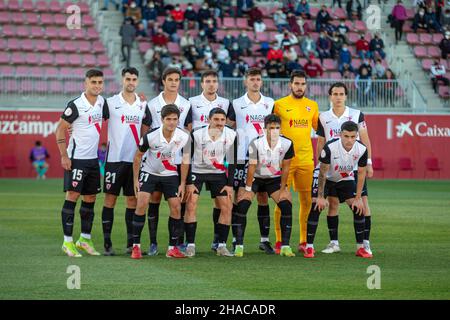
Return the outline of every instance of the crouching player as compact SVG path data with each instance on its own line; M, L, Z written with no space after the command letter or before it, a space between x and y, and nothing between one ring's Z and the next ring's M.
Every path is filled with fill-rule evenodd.
M314 252L313 243L319 218L319 212L323 210L328 204L327 197L341 203L345 201L354 213L354 225L357 247L356 256L364 258L372 258L372 255L366 251L363 244L364 236L365 219L364 215L365 211L365 207L362 199L362 192L365 178L368 155L367 147L357 139L359 127L354 121L347 121L342 124L341 129L340 138L330 140L324 146L319 157L320 165L320 169L318 181L318 195L316 203L316 210L317 214L310 214L308 219L307 234L307 248L304 257L309 258L314 258ZM358 169L357 182L355 179L353 169L357 165Z
M246 215L256 192L267 192L270 197L276 202L281 211L281 230L282 244L280 255L291 257L295 256L289 245L292 225L292 203L291 194L287 187L287 180L289 172L290 162L295 155L292 141L280 135L281 120L277 115L271 114L264 118L265 134L253 140L249 146L249 162L245 190L238 200L237 232L236 243L235 256L239 257L243 257L243 240L245 231L246 219Z
M145 212L150 200L151 194L157 190L161 190L169 206L170 213L169 220L169 246L165 257L182 258L186 257L176 246L183 229L183 222L181 218L181 200L184 194L186 181L189 169L190 146L188 133L177 127L179 120L180 112L177 106L172 103L163 107L161 111L162 126L149 131L142 137L133 162L134 183L135 193L137 197L137 205L133 220L133 245L131 258L136 259L142 258L140 243L141 234L145 221ZM174 163L176 155L183 149L183 160L181 166L181 180L178 175L177 167ZM140 164L144 153L146 153L146 160Z
M191 140L192 160L191 169L192 173L186 188L187 198L184 228L186 233L187 246L185 255L192 258L195 254L196 213L199 196L204 182L211 193L211 198L216 199L220 212L219 220L215 227L217 232L218 240L218 247L216 251L217 255L222 256L234 256L226 249L226 243L230 229L233 191L233 180L237 153L236 132L230 128L226 126L226 114L224 110L220 108L213 108L209 114L209 125L198 128L193 131ZM225 159L228 164L228 169L225 165Z

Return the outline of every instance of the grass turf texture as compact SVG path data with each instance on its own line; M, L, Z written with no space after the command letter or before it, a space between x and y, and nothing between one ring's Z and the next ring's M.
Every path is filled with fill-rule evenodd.
M294 258L268 256L258 250L259 236L255 202L249 212L245 243L245 254L243 258L216 257L210 249L212 237L212 208L208 193L203 192L198 208L197 255L194 259L168 260L164 254L167 243L167 205L162 204L158 238L161 255L136 261L124 255L125 240L124 199L120 197L116 206L113 233L113 245L119 256L70 258L64 255L60 248L63 242L60 213L64 198L61 179L43 181L2 179L0 186L0 299L299 299L450 299L450 232L450 181L369 181L370 202L373 215L371 242L375 258L368 260L355 257L354 233L351 211L342 205L339 231L342 253L327 255L318 252L315 259L305 259L299 254ZM104 197L101 193L95 207L96 214L93 231L93 239L97 249L102 252L101 211ZM81 290L67 290L66 283L68 276L66 270L69 265L78 265L81 270ZM371 265L378 265L381 270L381 290L369 290L366 285L368 276L367 267ZM319 252L328 242L326 215L321 214L315 246ZM298 241L298 201L294 201L294 224L291 245L296 248ZM75 215L74 241L80 234L79 203ZM149 247L147 224L143 232L143 250ZM274 242L273 230L270 238Z

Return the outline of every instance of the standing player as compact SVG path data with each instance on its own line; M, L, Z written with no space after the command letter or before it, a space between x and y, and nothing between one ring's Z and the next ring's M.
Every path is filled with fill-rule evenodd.
M235 168L235 162L237 154L236 132L230 128L226 126L226 112L220 108L214 108L208 113L209 125L195 129L192 134L192 138L191 151L192 149L191 179L186 188L187 197L185 221L185 228L187 244L186 255L190 257L195 255L196 212L199 195L202 189L203 183L205 183L211 193L211 198L215 199L220 214L214 227L217 234L217 238L218 246L216 250L218 256L233 256L228 251L226 247L226 242L228 237L231 221L231 217L233 190L233 179ZM228 164L228 169L225 165L225 160Z
M317 154L319 154L327 141L339 136L342 123L346 121L352 121L358 124L358 134L361 141L367 148L368 153L367 168L367 177L373 177L373 171L371 157L371 145L366 124L363 113L358 110L347 107L345 104L347 96L347 89L344 83L339 82L332 85L329 90L329 95L332 108L329 110L320 114L317 133L318 137L317 146ZM330 244L321 252L328 253L340 252L340 248L338 240L338 231L339 215L338 217L339 202L332 198L329 202L329 206L327 220L330 238ZM364 246L367 252L371 253L369 239L371 227L371 217L368 202L367 183L365 181L362 193L362 197L365 207L365 211L366 217L365 221ZM312 209L310 215L312 225L318 220L319 212ZM317 196L313 194L313 197Z
M219 108L228 113L230 103L228 99L220 97L217 93L219 85L219 80L218 73L214 70L207 70L201 74L201 81L202 93L197 96L189 98L189 101L191 105L192 115L192 124L193 129L203 126L208 125L210 111L215 108ZM214 238L211 248L216 251L218 244L217 238L218 234L216 228L221 212L219 208L219 204L216 200L213 210Z
M66 195L62 211L62 223L64 235L64 241L62 249L69 257L82 257L77 249L83 250L90 255L100 255L95 249L91 237L91 233L94 216L94 206L97 193L101 192L100 181L100 172L97 153L103 113L107 108L107 104L104 98L100 95L104 84L102 71L93 69L87 71L84 84L85 90L80 97L70 101L62 115L56 130L56 139L61 156L61 163L64 170L64 191ZM81 225L81 235L75 246L72 239L75 207L81 194L82 200L80 209ZM69 141L69 145L66 150L65 132L71 127L71 135Z
M340 138L336 139L332 139L325 144L320 154L320 169L318 181L318 195L315 207L320 212L328 205L328 201L341 202L345 201L353 212L355 234L357 246L356 256L364 258L372 258L372 254L366 251L363 244L364 236L365 220L364 216L365 206L362 199L362 193L366 172L368 153L366 146L357 140L359 127L354 121L347 121L342 124L340 132ZM308 248L305 257L310 258L314 258L314 252L313 243L315 231L308 230ZM358 177L354 177L354 169L357 165L358 171Z
M133 162L134 186L137 199L137 205L133 220L133 245L131 259L141 259L140 239L142 230L145 223L145 211L151 198L151 194L158 190L164 194L169 206L170 214L168 223L169 229L169 246L165 256L169 258L185 258L184 254L178 250L177 243L183 229L183 221L181 217L181 203L185 190L186 179L188 175L190 151L185 149L181 166L181 179L176 165L176 157L185 146L189 144L189 134L178 127L180 112L179 108L172 103L163 107L161 111L162 127L154 129L142 136L140 143ZM145 162L141 160L145 152L147 156Z
M112 247L111 235L114 218L114 208L121 189L126 199L126 206L125 217L127 232L127 247L130 252L133 243L132 234L132 221L136 206L136 198L134 193L133 178L133 157L138 147L141 135L147 132L150 126L151 116L145 101L141 101L139 97L135 92L138 85L139 71L135 68L126 68L122 70L122 80L123 88L120 93L107 99L108 106L105 110L106 119L108 119L108 150L106 160L104 180L104 188L105 196L104 205L102 213L102 221L104 240L104 255L109 256L114 255L114 251Z
M249 68L246 72L244 82L247 91L242 97L235 99L229 109L228 115L231 125L236 128L238 140L238 161L234 177L234 187L238 192L237 198L245 192L246 170L247 172L248 147L251 141L260 136L264 135L264 118L271 113L274 103L273 99L262 95L260 91L263 83L261 69L257 68ZM274 251L269 240L270 224L270 210L268 204L268 196L266 192L257 192L258 209L257 214L260 230L261 238L259 248L269 254L273 254ZM236 238L237 232L237 228L240 227L245 231L246 217L239 217L236 203L233 207L232 224L233 237ZM236 221L240 221L244 226L238 226Z
M245 230L245 224L241 220L245 219L248 209L250 208L252 200L256 192L267 192L270 197L277 203L281 210L281 225L282 243L280 255L291 257L295 256L289 245L292 225L292 205L291 194L287 186L287 182L290 163L295 154L293 144L291 140L280 135L281 120L278 116L271 114L264 118L265 135L256 138L249 144L249 162L245 190L238 199L238 214L235 256L239 257L243 257L243 241Z
M190 103L178 93L180 85L181 75L181 71L177 68L168 68L163 71L162 78L163 90L159 95L148 102L148 107L150 111L152 120L151 123L151 129L157 128L161 126L161 111L164 106L168 104L175 104L179 109L180 113L178 127L184 129L191 131L192 127L192 116ZM152 193L152 195L148 211L148 221L150 237L150 247L147 255L153 256L158 254L157 237L157 231L159 216L159 208L162 195L161 190ZM185 205L183 202L181 212L184 217ZM177 157L176 163L180 164L182 160Z
M313 149L311 139L311 129L317 130L317 125L319 114L318 103L305 97L305 93L307 88L307 82L305 73L301 71L294 71L291 73L289 87L291 92L289 96L284 97L276 101L273 112L281 118L281 133L286 137L292 140L294 144L295 156L292 160L288 180L288 186L293 188L299 195L300 208L299 213L300 237L298 248L298 252L305 252L306 248L306 233L308 216L311 206L311 186L314 168ZM280 208L276 207L275 212L276 250L279 254L281 243L280 220L281 212Z

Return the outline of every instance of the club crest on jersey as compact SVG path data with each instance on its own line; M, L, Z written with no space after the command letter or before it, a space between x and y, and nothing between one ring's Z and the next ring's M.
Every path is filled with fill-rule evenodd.
M108 191L111 187L111 184L106 184L106 188Z
M266 110L269 108L268 104L265 103L263 104Z
M356 154L354 155L353 156L353 160L355 161L360 157L358 156L360 155Z
M347 119L347 121L352 121L352 116L348 116Z
M77 181L73 181L72 184L73 187L76 188L78 184L78 182Z
M311 110L312 109L308 106L306 106L305 108L309 113Z

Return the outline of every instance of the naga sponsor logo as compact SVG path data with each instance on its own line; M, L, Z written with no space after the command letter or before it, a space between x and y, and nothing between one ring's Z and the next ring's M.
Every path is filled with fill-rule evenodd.
M246 117L246 121L247 123L250 122L264 122L264 119L266 115L247 115Z
M339 136L341 132L341 129L339 128L331 128L329 132L331 138L332 137Z
M353 172L353 165L349 164L347 165L335 165L334 170L340 172Z
M412 120L405 122L400 122L394 126L394 120L388 117L387 122L387 139L389 140L393 139L393 133L395 132L397 138L401 138L409 136L414 137L414 136L423 137L450 137L450 127L441 127L435 124L429 124L425 121L421 121L414 124Z
M173 153L171 152L158 152L156 155L157 158L161 160L169 160L173 158Z
M89 124L94 123L94 124L97 123L101 123L102 121L102 114L100 113L94 113L96 114L89 115L88 120Z
M140 117L136 115L122 115L121 118L122 123L129 124L140 124Z
M299 128L307 128L308 126L308 120L306 119L290 119L289 123L290 127Z
M28 135L26 134L35 135L42 135L44 138L47 137L55 132L58 124L58 122L46 121L20 120L2 120L3 116L0 120L0 134L5 135L9 134L18 135ZM26 117L22 118L26 120Z
M207 115L203 114L201 114L200 119L201 122L204 123L209 123L209 120Z

